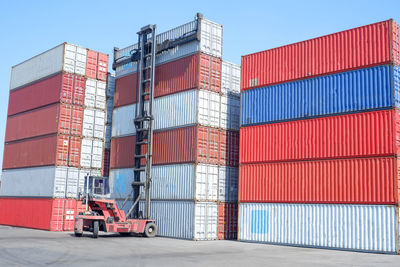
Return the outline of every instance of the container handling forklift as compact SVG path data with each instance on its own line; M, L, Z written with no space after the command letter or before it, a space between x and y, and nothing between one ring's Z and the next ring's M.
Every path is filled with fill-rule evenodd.
M105 197L109 192L108 181L107 177L86 176L82 202L85 206L85 211L76 216L74 230L75 236L80 237L84 231L92 232L94 239L98 237L99 231L114 232L127 235L132 233L143 234L147 237L154 237L157 233L156 221L150 218L150 196L153 136L153 109L156 54L160 54L182 44L201 40L201 21L203 17L202 13L197 13L195 23L189 25L193 30L172 39L166 39L157 44L156 39L156 25L147 25L138 32L138 46L131 51L129 55L117 58L118 48L114 48L114 58L113 69L136 61L137 69L137 101L134 123L136 130L136 136L134 160L134 178L132 184L132 191L126 198L119 209L115 201ZM145 199L144 214L139 208L139 201L143 196L143 192ZM125 215L123 208L130 199L134 202ZM141 172L145 172L145 181L141 181Z

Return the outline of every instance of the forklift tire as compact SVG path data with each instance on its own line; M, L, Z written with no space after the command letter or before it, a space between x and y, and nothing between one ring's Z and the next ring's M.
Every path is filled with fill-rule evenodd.
M82 233L80 233L74 232L75 237L82 237Z
M97 221L93 221L93 238L98 238L99 226L99 222Z
M144 232L145 236L149 238L154 237L157 235L157 225L154 223L151 222L146 224Z

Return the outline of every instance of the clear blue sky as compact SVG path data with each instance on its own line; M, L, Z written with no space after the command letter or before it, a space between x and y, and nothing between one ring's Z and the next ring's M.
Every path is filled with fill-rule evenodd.
M400 1L336 0L302 1L298 0L264 1L241 0L221 1L156 1L147 7L143 5L152 1L100 1L79 1L75 0L53 1L14 1L1 1L0 8L0 164L3 159L3 148L8 100L9 82L11 66L66 41L111 54L114 46L122 48L136 41L136 33L140 27L150 23L156 23L159 31L164 31L192 20L197 12L203 12L204 17L224 25L223 58L239 64L241 55L271 48L391 18L400 21Z

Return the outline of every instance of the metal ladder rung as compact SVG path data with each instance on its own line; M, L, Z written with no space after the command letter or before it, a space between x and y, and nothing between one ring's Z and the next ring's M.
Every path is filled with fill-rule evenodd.
M150 142L146 141L142 141L140 142L136 142L136 145L148 144Z
M147 156L145 155L136 155L133 157L138 158L144 158Z
M145 128L137 128L136 131L139 132L146 131L149 129Z
M151 79L146 79L142 81L144 82L143 83L151 82Z
M143 92L142 95L145 96L150 95L150 92Z
M139 171L140 172L141 171L145 171L147 169L145 168L134 168L134 171Z
M135 181L131 183L133 184L131 185L136 186L145 186L145 182L139 182Z

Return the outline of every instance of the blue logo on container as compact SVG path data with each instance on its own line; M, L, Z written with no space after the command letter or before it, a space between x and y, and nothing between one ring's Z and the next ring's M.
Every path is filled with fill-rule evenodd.
M265 210L256 210L251 212L251 217L250 221L251 229L251 233L260 234L267 234L268 232L269 212Z
M127 179L126 174L121 174L116 177L115 182L116 191L119 193L125 193L126 187L126 181Z

